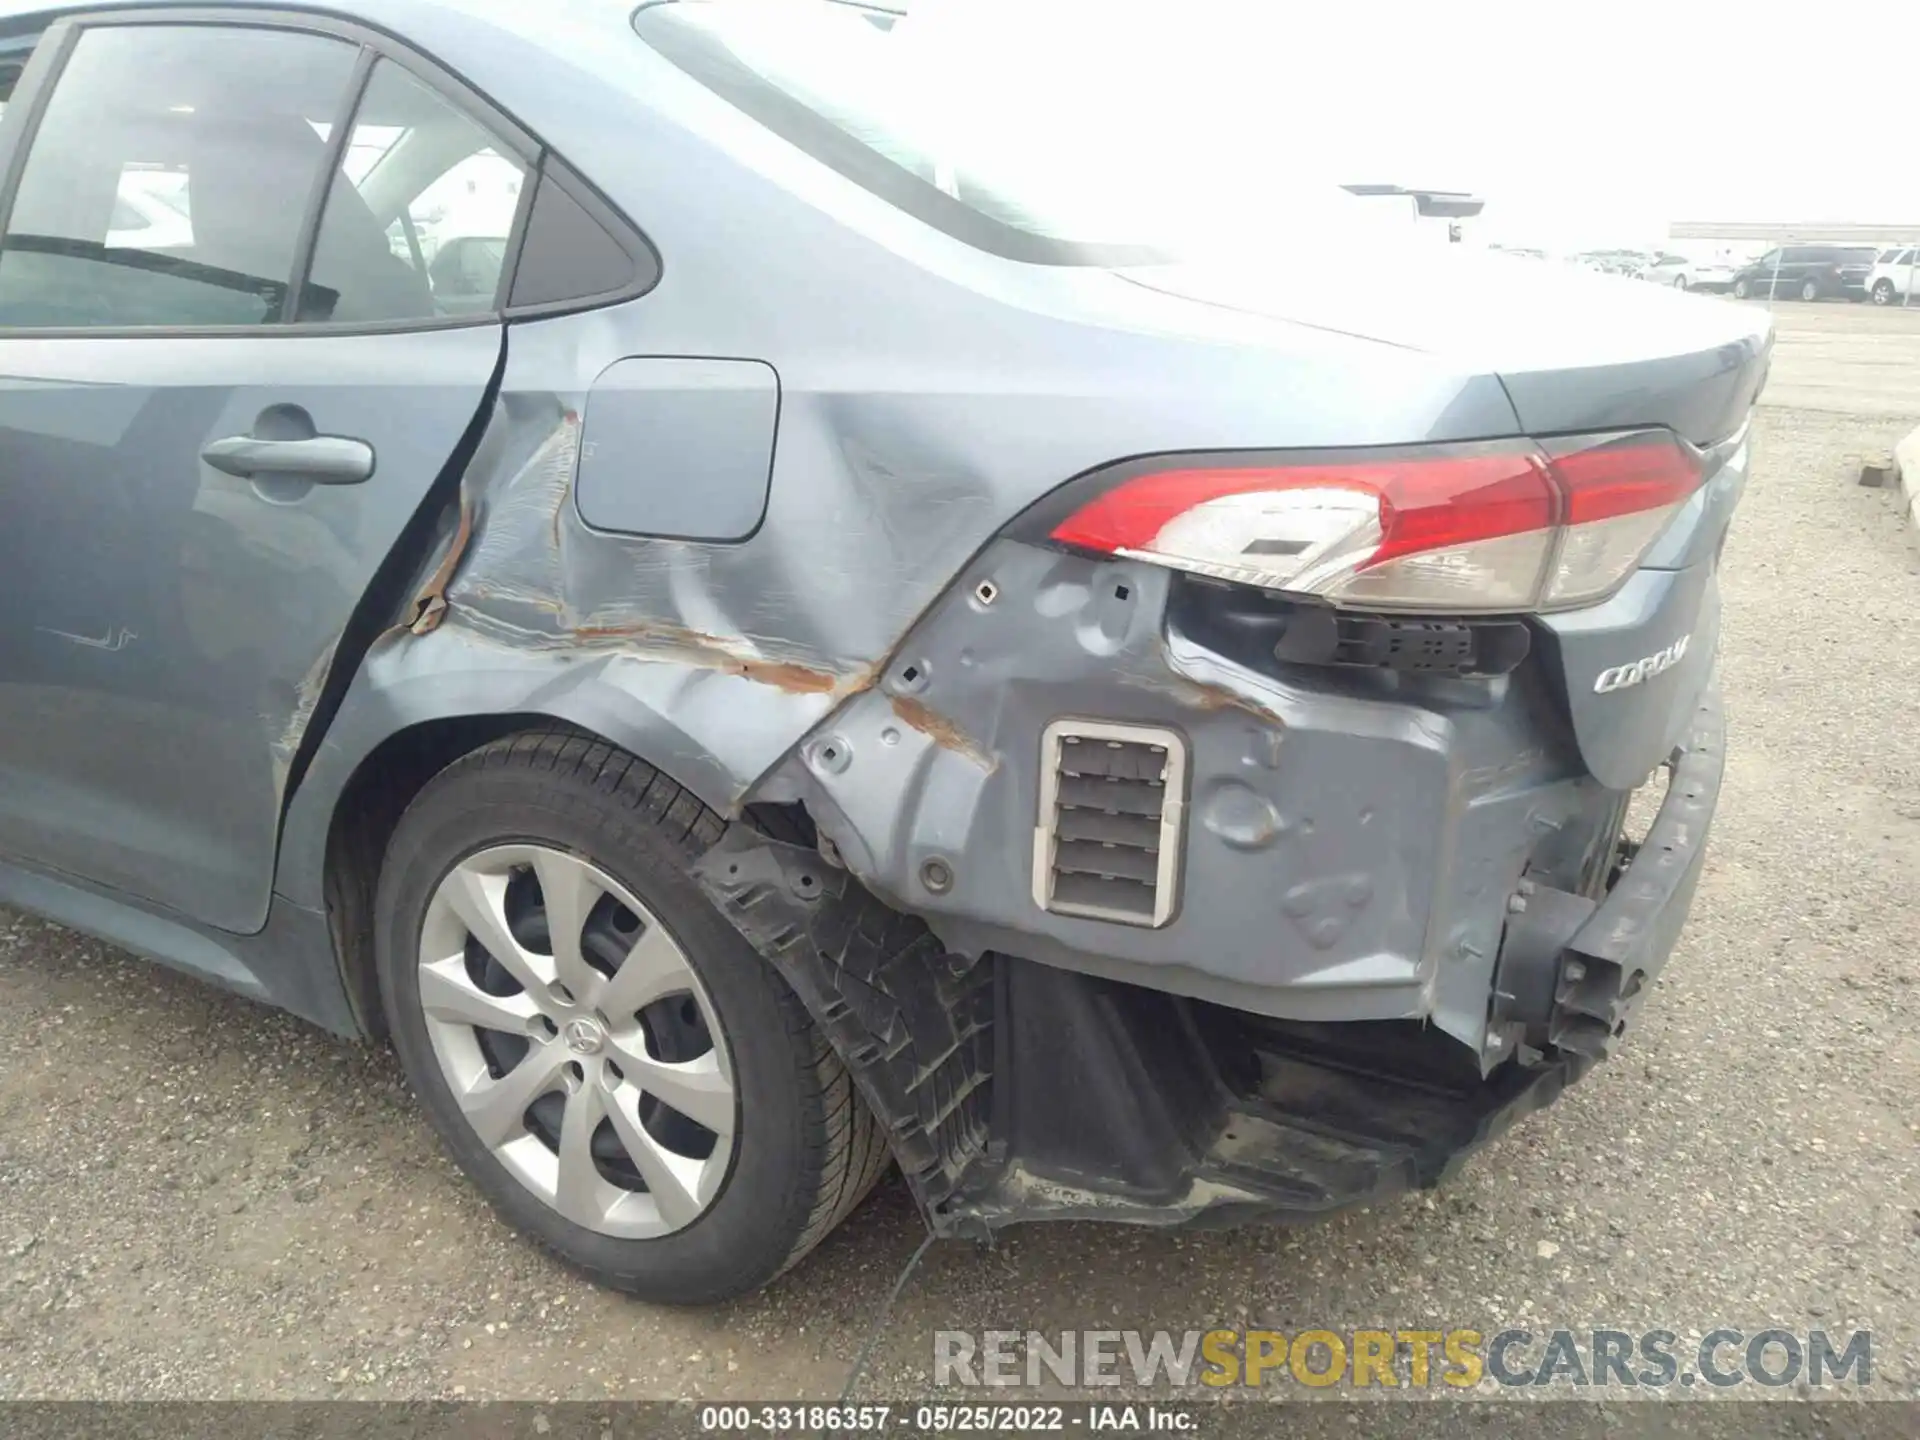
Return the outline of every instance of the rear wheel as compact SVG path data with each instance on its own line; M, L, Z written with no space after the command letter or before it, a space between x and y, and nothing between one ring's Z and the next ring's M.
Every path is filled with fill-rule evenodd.
M1687 277L1683 272L1675 276L1672 283L1674 288L1683 291L1687 290L1689 286Z
M713 907L686 873L692 859L721 833L720 820L651 767L587 736L548 733L510 737L458 761L426 786L396 828L380 883L376 933L382 997L402 1065L451 1155L507 1219L601 1282L659 1301L706 1304L765 1285L819 1242L871 1188L888 1160L887 1146L845 1071L792 992Z
M1744 300L1750 298L1751 292L1750 282L1743 276L1735 281L1732 288L1732 292L1735 298Z
M1895 298L1895 288L1889 279L1883 278L1876 282L1871 291L1871 298L1874 304L1880 306L1890 306Z

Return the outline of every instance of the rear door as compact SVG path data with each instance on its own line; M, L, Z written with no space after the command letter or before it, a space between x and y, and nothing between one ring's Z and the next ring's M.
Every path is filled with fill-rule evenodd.
M1797 279L1802 283L1812 280L1824 294L1838 289L1839 279L1840 251L1831 247L1807 247L1802 253L1804 262L1797 271ZM1797 287L1792 293L1798 295Z
M1773 293L1782 296L1790 296L1796 294L1802 282L1811 271L1817 252L1812 247L1796 246L1783 249L1777 276L1774 280Z
M323 19L270 20L203 10L71 20L47 32L0 124L5 220L0 239L0 855L154 901L202 922L243 932L264 924L287 774L342 632L374 573L443 470L456 462L499 373L505 341L497 248L494 294L476 301L477 271L463 263L458 294L440 302L419 236L511 235L533 160L530 142L415 58L383 56L370 35ZM128 195L150 198L180 222L125 225Z
M1851 248L1838 251L1838 272L1841 283L1855 291L1863 291L1874 264L1877 252L1869 248Z

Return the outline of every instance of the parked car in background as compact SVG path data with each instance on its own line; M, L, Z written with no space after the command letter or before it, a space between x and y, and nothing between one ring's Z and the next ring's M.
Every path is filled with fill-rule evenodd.
M931 1231L979 1239L1026 1220L1106 1217L1165 1227L1329 1213L1440 1180L1516 1117L1547 1104L1630 1037L1689 913L1721 784L1718 556L1745 483L1772 316L1434 246L1397 246L1399 290L1339 283L1345 236L1288 234L1242 271L1166 245L1164 197L1057 126L1053 77L989 90L893 17L820 1L554 5L368 0L127 6L126 0L0 0L0 37L38 39L0 133L10 160L0 222L0 898L351 1035L389 1042L446 1151L507 1220L600 1281L660 1301L717 1302L799 1263L897 1161ZM191 244L163 255L102 244L128 167L184 175ZM197 1037L155 1036L145 1124L191 1112ZM377 1149L400 1228L409 1183L443 1186L405 1126ZM1669 778L1642 840L1625 830L1632 798L1656 771ZM125 1004L111 968L63 978ZM954 123L925 148L923 97Z
M1811 244L1776 247L1734 272L1731 289L1736 298L1791 298L1808 301L1837 298L1864 298L1875 257L1874 248Z
M1611 252L1597 251L1573 252L1565 256L1565 263L1600 274L1616 273L1619 267L1618 258Z
M1604 249L1571 254L1567 258L1570 263L1599 273L1629 276L1637 274L1652 257L1642 252L1620 249Z
M1916 268L1920 266L1920 246L1880 252L1865 282L1866 293L1874 304L1885 306L1916 296Z
M1724 292L1733 286L1736 268L1730 261L1720 260L1697 261L1682 255L1659 252L1638 272L1641 279L1683 290Z

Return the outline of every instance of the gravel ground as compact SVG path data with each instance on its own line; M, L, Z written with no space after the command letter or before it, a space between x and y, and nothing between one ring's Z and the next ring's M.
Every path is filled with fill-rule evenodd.
M1727 784L1692 922L1630 1048L1551 1110L1525 1121L1444 1189L1317 1226L1184 1236L1076 1224L1017 1231L992 1252L956 1243L932 1249L879 1334L861 1396L925 1393L934 1328L1086 1328L1525 1326L1874 1330L1877 1394L1920 1395L1920 1039L1920 929L1909 891L1920 833L1920 559L1888 493L1856 487L1857 464L1920 420L1920 363L1911 363L1862 414L1769 407L1759 420L1759 465L1727 554L1723 674L1733 729ZM0 913L0 1397L833 1397L922 1231L902 1185L893 1179L813 1257L768 1294L705 1312L661 1311L595 1290L505 1230L443 1159L387 1055L350 1045L33 919ZM1783 314L1779 398L1806 403L1848 324L1858 322L1857 368L1896 348L1920 362L1920 324L1837 306Z

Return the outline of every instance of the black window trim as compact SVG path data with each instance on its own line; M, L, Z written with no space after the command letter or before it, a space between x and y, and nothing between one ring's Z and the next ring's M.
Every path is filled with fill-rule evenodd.
M312 285L311 271L324 218L324 209L351 140L354 123L365 98L376 63L376 52L363 44L357 54L355 64L330 125L321 170L316 174L297 235L290 276L278 325L293 326ZM0 249L4 249L5 225L0 222ZM11 200L8 196L4 219L11 219Z
M0 125L0 135L19 117L15 142L0 176L0 246L4 245L18 190L47 106L82 34L89 29L160 25L285 30L323 35L357 46L360 50L327 146L327 163L314 185L302 222L280 322L256 325L0 326L0 339L229 338L341 337L473 328L603 308L641 297L657 286L665 269L658 250L639 228L515 118L453 71L388 32L334 15L292 8L256 9L215 5L51 12ZM326 200L376 63L389 60L490 133L525 170L493 309L468 315L377 321L292 321L299 298L305 294ZM536 196L549 178L582 207L634 261L634 280L619 290L522 307L507 306ZM31 33L32 16L9 17L8 29L15 34Z

